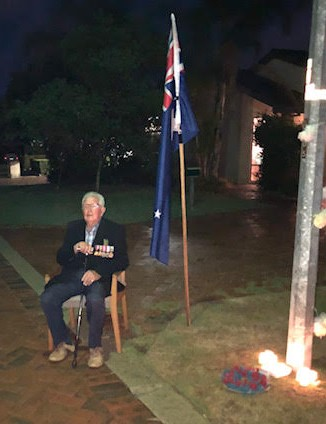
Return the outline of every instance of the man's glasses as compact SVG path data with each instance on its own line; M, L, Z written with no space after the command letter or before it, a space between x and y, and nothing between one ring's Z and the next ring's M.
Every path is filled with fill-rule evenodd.
M93 210L98 208L99 206L100 208L100 205L96 203L94 205L94 203L92 204L83 204L82 209L89 209Z

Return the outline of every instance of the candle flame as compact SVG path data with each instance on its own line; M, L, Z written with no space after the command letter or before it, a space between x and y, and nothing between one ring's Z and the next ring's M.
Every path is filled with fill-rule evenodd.
M306 387L310 385L317 386L320 382L318 379L318 373L315 371L307 367L301 367L297 372L296 376L296 380L301 386Z
M262 352L260 352L259 357L259 364L263 365L266 364L272 364L277 363L278 359L277 355L273 352L270 350L266 350Z
M292 372L292 368L284 363L285 362L279 362L278 359L277 355L270 350L264 350L266 351L260 353L259 356L259 364L261 365L261 369L276 378L279 378L284 377L288 375Z

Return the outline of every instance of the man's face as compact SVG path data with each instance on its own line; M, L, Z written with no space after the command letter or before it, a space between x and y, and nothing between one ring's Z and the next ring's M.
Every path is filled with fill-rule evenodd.
M92 197L87 197L89 198L86 198L82 206L82 210L84 219L86 223L87 227L91 228L98 224L101 219L101 218L105 212L106 208L98 204L98 202L96 198Z

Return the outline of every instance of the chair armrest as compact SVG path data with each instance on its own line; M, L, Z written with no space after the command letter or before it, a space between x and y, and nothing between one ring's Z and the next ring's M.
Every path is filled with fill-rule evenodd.
M125 270L121 271L119 271L114 273L113 275L116 276L118 281L125 286L127 286L126 277L125 273L126 274Z

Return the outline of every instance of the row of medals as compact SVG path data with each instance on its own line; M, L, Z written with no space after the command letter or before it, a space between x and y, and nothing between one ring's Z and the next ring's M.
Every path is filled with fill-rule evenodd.
M94 257L95 256L100 256L104 258L113 258L114 254L114 246L104 245L95 245Z

